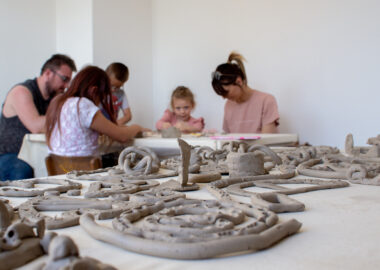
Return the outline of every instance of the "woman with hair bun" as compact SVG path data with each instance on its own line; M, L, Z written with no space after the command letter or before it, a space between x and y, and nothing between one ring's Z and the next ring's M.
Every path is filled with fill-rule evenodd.
M212 74L212 85L215 92L227 100L225 104L224 113L223 130L228 133L277 133L277 127L279 124L279 115L276 100L272 95L250 88L247 83L247 79L243 62L243 56L233 51L229 56L228 62L218 66Z

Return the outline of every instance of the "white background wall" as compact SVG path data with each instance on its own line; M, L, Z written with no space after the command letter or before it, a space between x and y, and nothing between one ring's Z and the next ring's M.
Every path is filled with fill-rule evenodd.
M56 0L56 45L56 51L68 55L75 60L78 71L84 66L93 63L93 19L92 0Z
M97 0L93 2L94 56L94 63L99 66L105 69L111 62L122 62L128 66L130 74L128 82L124 86L132 112L132 122L137 123L152 128L154 123L153 116L152 79L152 4L151 0Z
M37 74L44 60L57 50L72 54L80 68L88 60L104 68L112 61L120 61L127 64L131 71L130 81L125 85L134 116L134 121L152 128L168 105L171 91L180 84L189 86L195 94L198 104L193 116L205 116L206 128L221 129L224 101L212 91L210 74L218 64L225 62L230 51L236 50L243 54L247 60L246 66L249 86L272 94L277 98L281 117L280 132L299 133L301 142L342 146L347 133L352 131L356 144L364 145L367 138L378 134L380 106L376 103L380 96L378 71L380 67L378 48L380 48L379 18L380 0L325 0L315 1L293 0L191 0L116 0L78 1L46 0L0 0L0 97L2 101L10 87L15 83ZM70 22L64 24L65 16Z
M55 2L50 0L35 0L31 1L19 0L0 0L0 102L2 104L9 89L14 85L27 79L38 76L43 63L56 51L55 28Z
M293 0L237 0L233 1L225 0L154 0L154 77L153 81L156 119L168 104L170 92L177 84L184 84L190 87L196 94L198 105L195 115L205 117L207 128L221 127L224 101L214 93L210 85L210 74L218 64L225 62L231 50L238 50L247 60L246 66L249 86L272 94L277 98L281 119L280 132L299 133L301 142L316 144L343 145L346 134L352 131L356 143L365 144L367 138L379 134L379 123L380 107L378 103L380 96L380 53L380 18L378 14L380 7L380 1L370 0L323 0L315 1Z

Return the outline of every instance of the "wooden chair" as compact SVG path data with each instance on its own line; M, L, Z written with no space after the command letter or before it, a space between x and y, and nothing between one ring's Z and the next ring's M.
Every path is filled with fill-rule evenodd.
M93 170L97 169L102 168L102 164L101 157L93 156L77 157L61 156L50 154L45 158L45 163L47 171L49 176L55 175L64 174L73 170Z

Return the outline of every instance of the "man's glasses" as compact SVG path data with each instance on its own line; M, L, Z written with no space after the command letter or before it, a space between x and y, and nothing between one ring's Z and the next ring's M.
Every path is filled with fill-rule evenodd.
M64 83L66 83L70 81L70 78L59 73L55 70L52 70L52 72L58 76Z

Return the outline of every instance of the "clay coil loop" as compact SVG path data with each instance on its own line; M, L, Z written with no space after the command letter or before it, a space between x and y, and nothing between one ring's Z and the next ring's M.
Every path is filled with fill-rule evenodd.
M351 180L354 179L354 180L363 179L367 176L367 170L364 166L357 164L353 164L355 165L351 165L347 171L347 179Z
M144 147L127 147L120 153L118 161L118 167L123 169L127 174L134 175L140 175L142 174L146 175L154 173L158 171L160 166L160 162L157 156L153 151L148 148Z
M247 152L254 152L258 150L262 152L263 152L271 157L273 162L277 165L281 165L282 163L282 161L280 157L272 150L268 147L263 145L251 145L247 150Z

